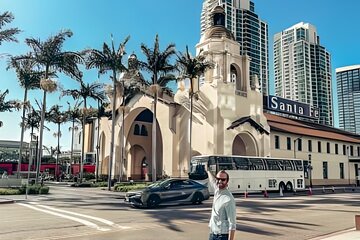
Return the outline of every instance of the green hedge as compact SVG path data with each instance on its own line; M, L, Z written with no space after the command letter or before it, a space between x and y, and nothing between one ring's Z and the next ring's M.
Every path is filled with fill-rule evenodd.
M24 184L22 187L18 188L0 188L0 195L17 195L26 194L26 187ZM49 192L49 188L48 186L34 185L29 185L28 192L28 194L48 194Z
M126 192L139 189L142 189L146 187L152 183L119 183L115 185L114 190L115 191L122 192Z

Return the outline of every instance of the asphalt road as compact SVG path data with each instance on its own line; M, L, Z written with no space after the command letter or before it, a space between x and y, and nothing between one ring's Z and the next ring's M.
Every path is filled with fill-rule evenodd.
M97 189L83 189L60 186L51 186L51 194L44 196L32 196L26 201L18 201L12 204L0 204L0 239L36 239L40 240L61 239L120 239L124 240L157 239L169 239L173 240L192 239L208 239L208 229L207 225L211 210L211 199L200 205L186 205L166 206L155 209L138 209L128 206L118 194ZM241 196L236 197L238 225L237 226L236 239L254 240L259 239L275 239L279 240L292 239L309 239L330 233L354 227L354 216L359 213L360 201L360 192L344 193L306 196L287 196L281 197L274 193L270 194L270 198L264 198L260 195L255 196L251 195L245 199Z

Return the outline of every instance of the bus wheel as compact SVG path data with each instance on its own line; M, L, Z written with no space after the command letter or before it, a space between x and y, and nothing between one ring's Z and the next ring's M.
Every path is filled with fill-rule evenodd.
M284 192L285 190L285 185L282 181L279 185L279 193L280 191Z
M286 191L288 192L292 192L293 191L293 187L291 182L288 182L286 185Z

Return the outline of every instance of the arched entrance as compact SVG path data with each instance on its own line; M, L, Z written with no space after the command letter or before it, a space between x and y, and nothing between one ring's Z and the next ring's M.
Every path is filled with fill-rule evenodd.
M138 180L151 180L152 158L152 128L153 114L148 108L136 108L127 115L125 119L125 137L126 141L125 148L124 173L127 179ZM156 162L157 176L161 176L163 171L163 143L162 136L158 122L156 122L157 128L156 138L157 160Z
M252 156L258 156L258 147L256 142L253 136L248 133L239 133L234 139L232 147L232 153L233 155Z
M136 180L148 180L148 178L149 168L151 172L151 163L149 164L146 157L146 153L143 147L139 145L133 145L130 150L128 154L129 158L130 157L131 161L128 162L127 167L127 176L129 176L129 179Z

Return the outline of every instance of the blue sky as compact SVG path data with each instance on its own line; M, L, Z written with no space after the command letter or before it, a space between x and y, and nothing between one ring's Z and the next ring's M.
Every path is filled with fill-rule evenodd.
M159 33L161 48L170 43L175 43L178 51L184 51L186 44L193 53L200 36L200 19L202 0L66 0L0 0L0 12L9 11L14 14L15 20L7 26L15 26L21 29L22 33L18 35L19 43L3 43L0 47L0 53L6 53L17 55L26 53L29 49L24 42L24 38L35 37L43 40L63 29L70 29L75 34L65 42L64 50L78 51L87 48L101 48L104 41L110 44L112 33L116 45L120 43L130 34L130 39L126 47L127 54L135 52L141 60L140 44L144 43L152 47L155 35ZM299 1L287 0L255 0L255 11L269 26L270 85L273 86L272 49L273 35L301 21L310 23L316 26L321 43L331 53L332 59L335 126L338 126L336 88L335 68L351 65L359 64L360 50L358 24L360 20L360 1L354 0L303 0ZM9 89L8 99L23 99L23 90L19 86L13 70L6 71L6 59L0 58L0 90ZM20 112L0 113L0 119L4 122L4 126L0 129L0 139L20 140ZM63 125L62 130L63 136L61 142L62 150L70 149L70 134L68 130L69 125ZM55 104L59 104L66 108L66 99L59 100L59 93L48 94L48 107ZM64 88L77 88L76 81L60 74L59 79ZM56 146L56 139L53 135L54 129L44 134L44 146ZM84 72L84 81L93 81L97 79L96 70ZM41 91L29 91L29 98L33 103L35 99L40 100L42 95ZM106 76L100 78L101 82L110 83ZM29 132L25 132L25 140L29 139ZM55 129L53 125L47 124L50 128Z

